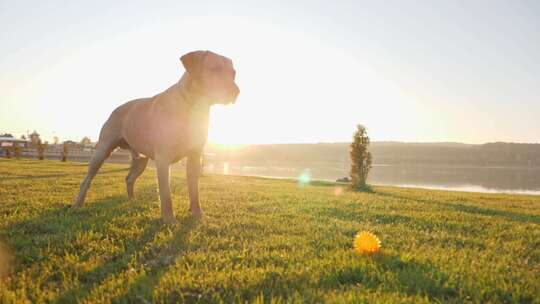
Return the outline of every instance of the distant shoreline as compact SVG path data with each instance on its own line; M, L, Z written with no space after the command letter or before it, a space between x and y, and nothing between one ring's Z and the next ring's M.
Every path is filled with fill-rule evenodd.
M527 166L512 164L504 165L496 164L440 163L374 163L370 178L370 184L384 186L395 186L408 188L429 189L434 189L446 191L459 191L483 193L496 193L525 194L540 195L540 166ZM219 155L209 155L204 160L204 171L210 174L241 176L250 176L275 179L286 179L295 180L302 172L309 170L313 180L325 182L334 182L339 178L347 176L349 165L345 157L340 160L330 159L321 159L325 155L323 150L318 160L312 155L306 159L283 159L284 152L270 149L269 151L246 151L237 154ZM68 161L82 163L88 163L93 153L91 150L73 150L68 155ZM128 169L130 162L130 154L126 151L120 150L115 152L107 159L107 163L125 164ZM45 153L45 159L53 161L60 161L61 157L60 151L52 149ZM24 151L23 158L38 159L35 151L29 149ZM265 155L269 157L261 161L253 158L259 154ZM173 165L174 170L181 168L182 163ZM290 152L297 155L303 150Z

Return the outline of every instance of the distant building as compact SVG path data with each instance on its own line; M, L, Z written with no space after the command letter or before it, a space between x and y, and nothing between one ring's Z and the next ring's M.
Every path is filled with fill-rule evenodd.
M5 157L6 153L6 149L12 149L17 146L21 147L22 148L26 148L28 147L28 143L26 140L18 139L14 137L10 137L0 136L0 155Z
M22 139L18 139L14 137L0 137L0 146L3 147L13 147L17 145L21 147L22 148L26 148L28 144L28 142L27 141Z
M83 151L92 152L95 148L96 143L88 143L76 142L71 140L67 140L63 142L63 144L67 144L70 148L70 150L76 150Z

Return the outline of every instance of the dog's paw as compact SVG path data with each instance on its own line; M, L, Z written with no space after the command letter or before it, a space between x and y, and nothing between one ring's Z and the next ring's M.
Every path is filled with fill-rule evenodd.
M204 215L203 211L199 209L200 210L191 210L191 214L193 218L197 219L201 219Z
M165 225L177 225L178 223L177 219L173 216L169 216L171 217L163 217L163 219L162 220Z

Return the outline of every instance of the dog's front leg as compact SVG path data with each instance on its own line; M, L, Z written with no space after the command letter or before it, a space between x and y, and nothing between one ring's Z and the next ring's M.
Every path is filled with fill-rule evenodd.
M186 168L187 174L187 179L189 195L190 203L190 208L191 212L194 217L202 217L203 213L199 203L199 198L198 183L201 167L201 151L197 151L189 154L187 158L187 164Z
M172 200L170 190L170 183L169 179L170 169L170 162L168 158L162 156L156 155L155 161L157 172L159 188L159 192L161 207L161 212L164 223L168 224L172 224L176 223L172 207Z

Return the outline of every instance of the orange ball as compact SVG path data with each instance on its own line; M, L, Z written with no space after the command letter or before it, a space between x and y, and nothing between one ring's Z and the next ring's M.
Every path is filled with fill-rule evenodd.
M354 239L353 244L354 249L357 253L362 254L371 254L375 253L379 251L381 246L381 243L377 236L370 232L366 231L362 231L357 233Z

